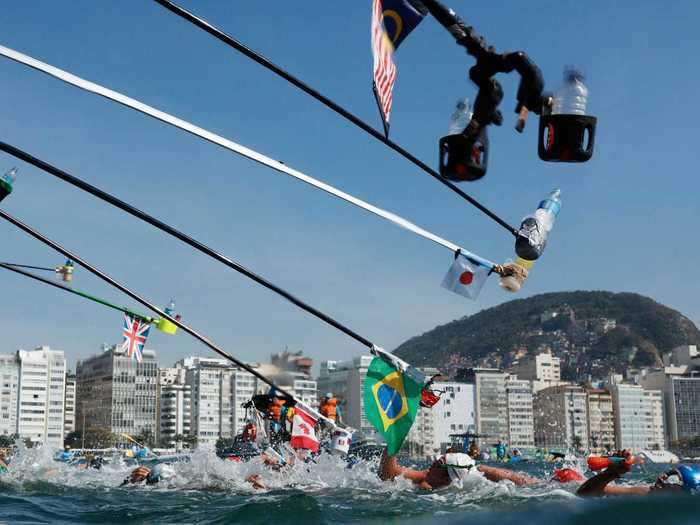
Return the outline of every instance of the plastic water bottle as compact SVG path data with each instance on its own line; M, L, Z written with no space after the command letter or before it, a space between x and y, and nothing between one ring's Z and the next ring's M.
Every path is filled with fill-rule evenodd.
M584 77L582 73L574 69L566 69L564 72L564 84L555 95L552 111L553 114L562 114L585 115L588 95L588 90L584 83Z
M165 306L164 312L168 315L172 317L174 317L175 311L175 300L171 299L166 307Z
M470 108L468 98L462 98L457 101L455 109L451 116L449 126L448 135L458 135L463 132L471 120L472 114Z
M11 193L13 188L14 183L16 179L17 169L18 168L14 167L4 174L5 175L0 176L0 202Z
M516 242L516 253L519 257L528 261L534 261L538 259L544 251L548 238L548 236L561 209L561 190L555 189L540 203L535 213L524 218L522 222Z

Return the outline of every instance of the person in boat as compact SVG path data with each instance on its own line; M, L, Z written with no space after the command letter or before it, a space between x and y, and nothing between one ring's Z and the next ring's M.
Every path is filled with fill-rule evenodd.
M496 455L498 460L504 460L506 457L507 447L505 443L504 444L502 440L499 440L496 446Z
M175 471L168 465L160 463L151 468L143 466L140 466L134 469L129 476L122 482L121 486L128 485L136 485L144 483L147 485L153 485L171 478L175 476Z
M700 493L700 468L686 465L680 465L670 470L658 477L653 485L624 486L611 484L631 470L634 463L633 456L629 450L625 450L614 454L625 459L624 461L611 462L610 467L586 481L577 489L577 494L582 497L600 497L608 495L639 495L685 493Z
M74 452L72 451L70 446L65 446L64 450L59 453L58 454L55 459L58 461L67 462L68 462L74 459Z
M336 423L340 424L342 421L341 412L337 398L329 391L321 400L319 407L320 414Z
M287 410L286 403L286 399L277 390L273 389L270 392L270 400L267 409L267 417L270 421L270 437L272 441L281 441L286 430L286 424L285 419Z
M483 465L476 465L475 461L468 454L460 453L448 453L435 460L427 470L416 470L399 465L395 456L388 455L385 450L382 456L379 469L380 480L387 481L393 480L398 477L406 478L422 489L427 490L435 490L448 487L452 485L462 488L465 480L479 478L485 478L494 482L508 480L519 486L536 484L541 481L524 474L515 472L507 469L491 467Z
M481 453L479 447L476 442L476 440L472 440L469 446L468 452L467 453L472 459L476 460L480 458Z

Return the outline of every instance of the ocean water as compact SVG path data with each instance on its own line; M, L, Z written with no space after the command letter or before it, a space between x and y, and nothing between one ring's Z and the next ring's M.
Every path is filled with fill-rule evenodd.
M391 483L381 482L376 475L376 462L363 462L348 470L345 463L336 457L324 456L315 464L298 464L283 472L272 472L255 460L244 464L222 461L212 453L197 452L190 463L175 464L175 478L156 486L119 488L120 483L130 471L130 467L115 464L88 471L53 461L49 450L27 450L14 459L10 472L0 475L0 522L68 524L95 523L161 523L332 524L359 523L422 524L426 523L473 524L640 525L654 523L687 525L700 523L700 499L692 496L617 498L583 500L574 495L576 486L544 481L541 485L523 488L504 482L496 484L482 479L473 480L462 489L451 488L431 493L418 490L404 480ZM627 483L652 482L664 466L644 466L628 476ZM519 469L546 480L554 467L544 463L519 464ZM243 480L250 474L260 474L269 489L255 490Z

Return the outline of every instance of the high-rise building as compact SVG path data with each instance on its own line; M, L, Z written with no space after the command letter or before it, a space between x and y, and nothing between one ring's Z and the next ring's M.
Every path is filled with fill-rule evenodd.
M22 438L28 439L34 443L41 443L55 447L62 447L64 435L64 395L66 368L66 361L63 351L52 350L49 346L42 346L32 351L18 350L17 355L19 367L17 422L17 433Z
M646 391L639 385L625 384L619 383L611 386L615 420L616 448L621 449L629 449L635 452L651 449L664 449L663 428L659 433L659 424L663 422L663 403L661 392Z
M69 374L66 375L64 403L64 437L76 430L75 429L75 412L76 390L76 378L75 374Z
M142 362L138 363L135 359L127 356L120 346L107 347L99 354L78 362L76 374L76 430L95 428L107 429L127 442L123 434L134 435L146 432L155 437L157 432L157 419L156 421L158 370L156 352L152 350L144 350Z
M658 390L646 390L645 388L644 393L649 409L649 413L647 417L648 424L650 428L650 440L649 445L652 450L657 449L661 450L665 449L667 444L666 435L665 419L664 400L664 395L662 391Z
M183 445L180 437L190 436L191 431L192 404L191 399L191 387L185 381L186 372L184 368L166 368L158 370L158 409L157 413L158 429L156 441L159 445L168 448L179 448Z
M265 388L252 373L241 369L236 369L232 375L232 395L233 419L234 433L239 434L245 426L248 414L245 406L252 398L256 394Z
M465 433L475 428L475 385L458 382L437 382L432 385L435 390L443 392L439 402L431 409L420 409L419 413L423 412L431 415L434 421L433 450L435 454L445 452L452 442L451 435Z
M191 387L192 411L191 434L197 438L198 445L209 445L213 446L220 437L231 438L235 435L234 426L232 384L233 384L234 368L229 361L215 358L189 357L177 363L186 369L186 384Z
M671 442L694 437L700 435L700 377L692 376L669 376L666 380L664 391L668 430L668 436Z
M535 356L527 356L518 363L514 368L515 375L520 379L532 381L533 393L535 393L542 389L561 384L561 373L560 358L554 356L549 352L543 352Z
M615 421L613 409L613 402L611 393L607 390L601 389L589 389L587 393L589 444L592 452L603 453L607 451L611 451L615 449Z
M505 385L507 400L508 443L511 448L534 448L534 431L533 398L532 385L530 381L518 379L512 376L507 378Z
M535 444L538 448L558 449L581 448L588 448L588 434L587 395L582 387L570 385L560 385L542 389L534 395L534 412Z
M508 441L508 401L506 391L506 381L509 375L497 369L474 368L463 371L459 378L475 386L475 423L477 434L489 435L488 442L492 442L495 440Z
M0 357L0 435L6 435L11 436L17 433L17 413L19 390L19 361L16 354L2 354Z
M436 422L435 411L436 405L431 409L419 408L416 414L416 418L412 426L406 439L404 447L408 449L408 452L411 457L430 457L439 451L439 445L436 445ZM428 368L419 368L419 371L427 377L432 377L438 374L438 370L429 366ZM442 391L434 383L433 388ZM439 404L445 401L442 397Z
M342 413L343 421L348 425L359 430L364 434L370 436L375 434L374 429L366 418L363 396L364 383L369 365L374 357L365 354L348 361L326 361L321 363L320 374L317 380L317 385L319 397L331 392L338 399Z
M664 359L667 364L664 368L644 371L640 379L640 383L645 390L659 390L663 392L665 437L667 444L672 444L682 439L691 438L700 434L700 377L697 372L695 363L700 359L697 355L697 350L693 344L675 348L672 353L666 355Z

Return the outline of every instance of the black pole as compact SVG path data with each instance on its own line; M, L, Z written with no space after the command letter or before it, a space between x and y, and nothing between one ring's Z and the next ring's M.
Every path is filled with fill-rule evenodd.
M4 219L38 240L79 264L96 276L127 295L161 317L166 319L201 342L220 355L251 374L289 398L295 398L290 393L279 387L266 377L248 365L232 356L199 332L166 313L146 299L140 296L83 259L19 220L0 209L0 218Z
M195 25L229 46L276 74L314 98L396 152L450 189L515 236L518 237L518 230L452 183L404 148L393 141L355 115L277 65L259 53L249 48L237 40L193 14L168 0L153 0L157 3Z
M67 173L11 145L0 141L0 150L5 152L34 166L118 208L166 233L251 279L257 283L278 294L297 306L344 333L370 349L374 347L373 343L336 320L304 302L285 290L274 284L238 263L219 253L197 240L161 221L74 176Z
M19 264L6 262L2 264L7 266L11 266L17 268L22 268L39 270L46 271L54 272L57 270L54 268L42 267L36 266Z
M0 262L0 267L48 285L89 300L113 309L133 316L141 319L149 323L153 323L154 319L132 311L125 307L116 305L100 298L91 295L50 280L23 270L19 265L8 263Z

